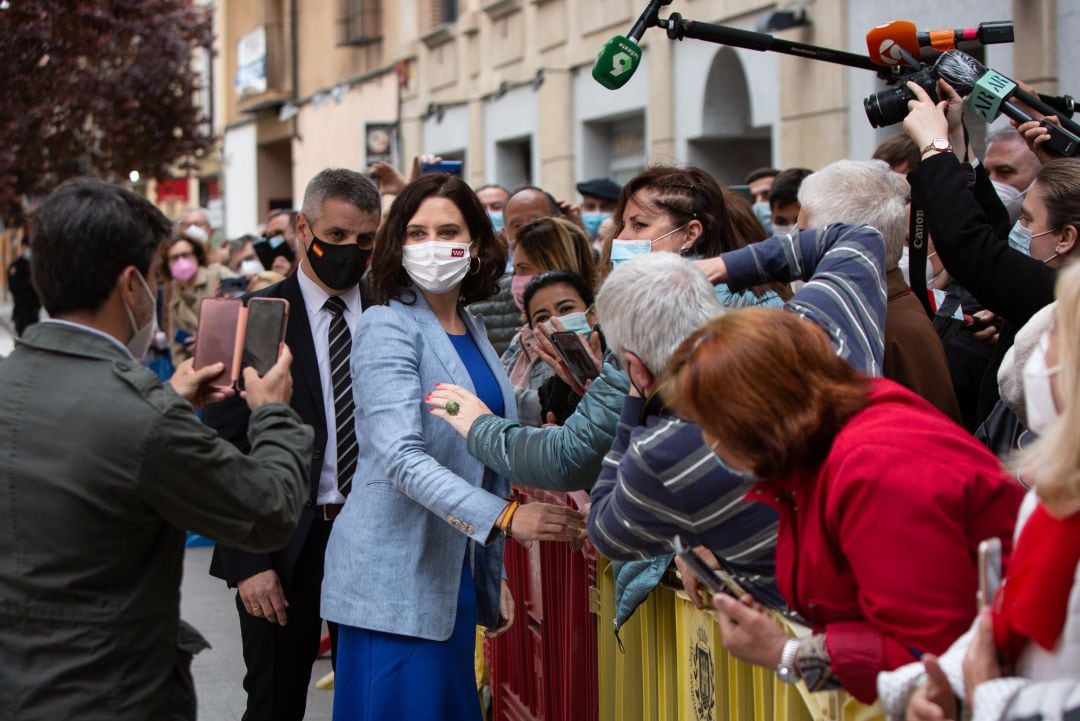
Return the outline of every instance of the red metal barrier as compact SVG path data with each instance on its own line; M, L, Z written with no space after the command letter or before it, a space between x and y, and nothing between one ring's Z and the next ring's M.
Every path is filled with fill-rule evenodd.
M598 714L596 619L590 609L590 588L595 586L595 552L589 544L576 551L564 543L542 542L527 548L515 541L507 541L505 554L508 582L515 599L515 623L503 637L485 643L485 654L490 671L494 721L596 721ZM586 492L563 494L518 488L517 493L522 502L548 502L580 508L589 501Z

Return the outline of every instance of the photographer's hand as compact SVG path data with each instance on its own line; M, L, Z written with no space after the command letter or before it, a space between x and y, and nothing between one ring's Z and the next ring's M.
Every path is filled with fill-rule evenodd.
M945 114L949 102L945 100L935 104L923 88L910 80L906 85L916 97L908 102L909 112L902 123L905 131L921 150L937 138L949 138L949 122Z
M943 79L939 79L937 83L939 96L945 99L947 103L945 114L948 124L948 138L958 159L962 162L966 159L968 149L966 145L963 121L963 115L964 111L963 100L951 85Z

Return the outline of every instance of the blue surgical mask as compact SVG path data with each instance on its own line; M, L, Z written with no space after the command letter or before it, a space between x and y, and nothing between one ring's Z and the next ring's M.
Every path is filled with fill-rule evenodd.
M287 238L282 234L277 234L266 239L269 244L270 248L275 249L281 246L287 242Z
M612 214L604 212L583 212L581 217L586 231L590 239L595 239L598 233L600 227L605 220L612 218Z
M1030 246L1032 235L1030 229L1024 226L1017 220L1014 224L1009 233L1008 242L1012 248L1026 255L1030 255Z
M1029 228L1024 226L1020 220L1017 220L1010 231L1008 242L1011 247L1031 257L1031 239L1055 232L1052 230L1045 231L1034 235ZM1053 256L1041 262L1046 262L1056 256L1056 252Z
M495 235L498 235L502 230L504 226L504 218L503 211L488 211L488 214L493 226Z
M773 228L771 218L771 208L768 201L759 201L754 203L752 207L753 211L769 236L773 235Z
M647 254L651 252L651 242L648 240L623 240L619 239L612 242L611 251L611 262L613 267L638 255Z
M612 266L615 267L619 263L628 260L637 255L650 253L654 244L675 233L684 229L687 225L683 225L656 238L651 240L642 239L636 240L617 239L612 242L611 257Z
M586 339L590 337L592 329L587 320L587 311L585 312L576 312L561 316L556 317L560 322L566 331L584 334ZM551 332L555 332L556 330L550 321L545 321L544 326Z

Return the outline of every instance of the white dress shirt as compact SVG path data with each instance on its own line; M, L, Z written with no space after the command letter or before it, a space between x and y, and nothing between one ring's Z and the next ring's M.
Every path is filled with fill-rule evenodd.
M302 261L295 271L305 304L318 364L318 369L324 405L327 440L323 456L317 496L317 505L344 503L345 499L338 489L337 466L336 412L333 393L329 351L329 328L333 315L324 307L329 295L305 274ZM361 312L359 285L340 295L345 304L345 319L352 337Z

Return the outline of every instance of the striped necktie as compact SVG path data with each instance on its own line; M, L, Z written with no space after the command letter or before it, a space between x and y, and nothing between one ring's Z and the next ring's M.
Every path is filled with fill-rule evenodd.
M358 450L354 420L354 404L350 371L351 335L344 314L345 304L340 297L330 296L323 307L332 315L328 333L330 367L334 400L337 454L337 477L338 487L343 496L348 494L357 463Z

